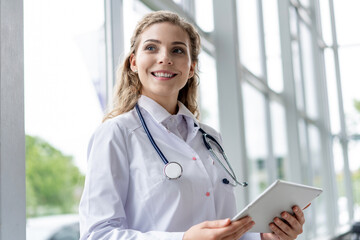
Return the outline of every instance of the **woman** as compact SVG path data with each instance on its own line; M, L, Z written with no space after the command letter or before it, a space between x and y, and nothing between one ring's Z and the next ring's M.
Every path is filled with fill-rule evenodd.
M270 234L247 233L254 224L249 216L232 223L228 218L236 214L235 200L232 186L223 183L222 179L228 177L226 173L212 157L202 141L202 132L206 132L220 142L220 135L213 129L199 122L196 96L198 81L197 66L200 47L200 38L193 26L172 12L159 11L147 15L138 23L131 41L131 50L118 74L118 80L114 99L113 110L105 117L105 121L95 132L90 142L88 152L88 170L83 194L80 205L80 221L81 239L182 239L186 240L217 239L229 240L234 239L294 239L301 233L304 220L302 211L298 208L294 216L287 214L283 216L287 223L277 219L271 225L274 233Z

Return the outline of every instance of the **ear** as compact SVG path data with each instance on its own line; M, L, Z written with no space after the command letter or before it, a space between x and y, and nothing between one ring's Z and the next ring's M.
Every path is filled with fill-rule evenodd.
M129 61L131 70L134 72L138 71L137 70L136 61L136 57L134 53L133 52L130 56Z
M195 72L195 70L197 62L192 62L190 68L189 75L188 79L192 78L194 76Z

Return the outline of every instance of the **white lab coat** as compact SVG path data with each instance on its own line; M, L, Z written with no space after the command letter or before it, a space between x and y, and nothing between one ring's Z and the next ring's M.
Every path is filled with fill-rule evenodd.
M163 173L164 164L150 142L141 124L135 109L109 120L105 121L95 132L90 141L88 152L88 166L84 190L79 208L81 239L104 239L121 240L125 239L168 240L181 240L185 231L194 225L204 221L231 218L236 213L235 200L232 186L223 184L221 180L227 176L226 172L212 159L202 140L202 135L198 130L199 126L211 135L221 142L220 136L214 129L199 123L187 108L179 102L179 114L183 115L187 129L187 135L186 140L168 130L162 123L173 117L163 108L152 99L142 96L138 102L145 121L155 141L169 162L174 161L180 163L183 169L183 175L177 180L168 180ZM243 235L243 240L260 239L259 234L249 234Z

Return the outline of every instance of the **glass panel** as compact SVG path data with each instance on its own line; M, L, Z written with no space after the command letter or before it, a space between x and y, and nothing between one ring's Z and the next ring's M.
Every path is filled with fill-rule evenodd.
M303 111L304 109L304 100L303 91L302 72L300 59L299 46L299 42L294 40L292 42L292 51L293 67L294 77L295 87L296 101L297 109Z
M360 221L360 163L359 159L360 153L360 139L355 140L357 141L350 141L349 144L349 162L351 173L353 189L354 203L354 219L358 221L359 219Z
M298 17L296 9L294 7L290 7L289 12L290 27L290 31L292 36L296 36L297 38L298 33L297 29L297 25Z
M266 132L265 104L265 100L262 94L246 83L243 83L244 110L246 137L246 143L249 165L250 178L249 182L254 183L249 185L250 189L250 199L253 199L261 193L268 185L268 180L266 164L266 160L268 156Z
M321 151L322 151L321 146L321 142L319 130L314 126L308 124L309 137L309 141L311 161L310 168L312 172L312 181L313 179L312 185L317 187L324 188L323 171L323 163L322 159L323 157ZM323 194L313 203L315 204L316 220L316 232L318 236L324 236L327 232L327 215L325 194Z
M202 28L203 31L208 32L212 32L214 29L213 7L213 1L211 0L196 0L195 3L195 7L196 15L195 13L196 21L196 22L200 28Z
M320 7L320 13L321 21L322 33L324 42L328 45L332 45L332 36L331 23L331 19L329 6L329 2L328 0L324 1L319 1Z
M334 58L334 54L332 49L325 49L324 53L325 63L325 67L328 92L328 97L329 107L330 120L331 128L331 132L334 134L339 134L341 129L340 122L339 106L338 99L338 95L336 79L335 67Z
M25 0L24 5L24 68L26 152L27 222L27 239L31 240L49 238L56 233L56 230L71 224L77 225L77 212L79 199L81 194L86 166L86 151L88 142L94 130L101 122L106 101L106 93L104 15L104 6L102 1L45 1L37 0L31 1ZM78 230L74 234L79 237Z
M360 74L359 67L358 63L360 62L360 47L343 47L339 49L340 69L342 85L344 109L346 118L347 131L349 135L360 133L360 121L359 114L355 106L356 101L360 101L360 96L359 92L360 86Z
M263 74L261 70L261 63L259 39L259 27L257 13L257 5L256 1L240 0L236 1L237 5L237 10L239 34L240 55L240 59L243 65L256 75L262 77Z
M311 171L308 170L310 165L311 165L311 159L308 140L309 139L308 134L308 130L304 120L300 119L298 123L299 131L299 135L300 153L301 167L303 175L302 176L302 180L303 180L305 184L312 185L312 175Z
M340 225L344 225L348 223L349 219L348 207L348 203L346 195L346 191L344 173L344 166L343 151L342 147L338 138L334 138L333 145L334 164L336 180L338 193L338 199L337 203L338 205L339 221Z
M270 105L271 114L272 132L272 136L274 156L276 160L277 164L277 177L281 179L286 179L286 171L288 163L288 151L287 144L286 127L285 110L283 106L276 102L271 102Z
M281 92L283 91L283 83L282 66L279 29L277 0L263 0L264 28L265 35L266 55L267 61L268 84L274 91Z
M301 57L302 57L303 74L304 80L305 100L307 113L309 117L313 118L317 118L318 115L315 80L314 61L312 42L311 34L309 30L305 24L300 21L300 41L302 53Z
M300 156L301 165L302 179L303 183L307 185L313 185L312 173L311 168L311 161L312 161L309 148L309 143L308 128L303 119L300 119L298 123L299 131ZM305 234L307 234L304 239L315 239L316 229L316 214L315 209L319 200L314 201L313 206L309 208L304 212L306 220L305 225Z
M202 122L211 126L219 131L218 104L217 84L215 60L209 55L206 52L202 51L199 57L200 81L199 89L200 107L201 113L200 117Z
M334 7L336 23L337 38L339 46L344 45L360 44L360 31L356 30L360 21L360 17L359 13L360 9L360 1L356 0L349 0L345 1L341 0L334 0Z

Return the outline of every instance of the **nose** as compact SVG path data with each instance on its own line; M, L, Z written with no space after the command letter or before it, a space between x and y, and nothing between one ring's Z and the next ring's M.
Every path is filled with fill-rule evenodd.
M160 53L160 55L158 61L159 64L163 64L172 65L173 63L173 62L169 53L167 52L164 52Z

